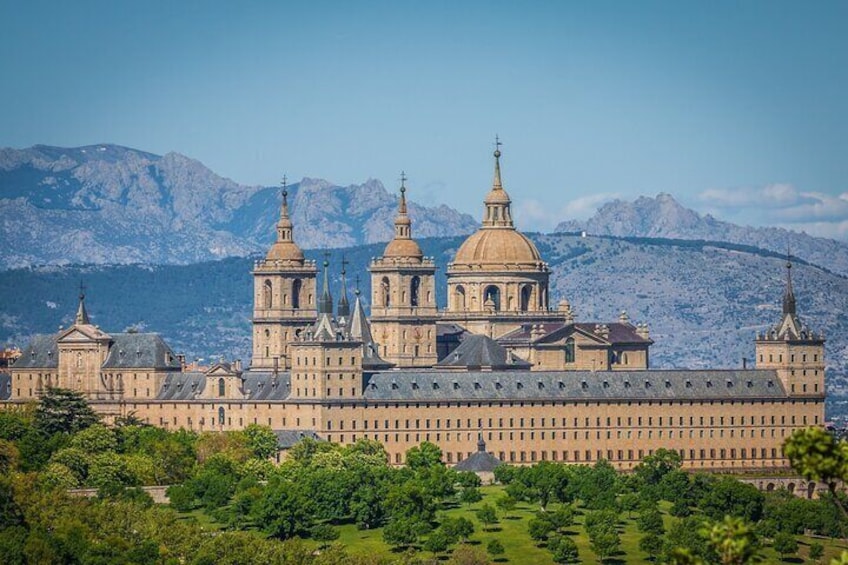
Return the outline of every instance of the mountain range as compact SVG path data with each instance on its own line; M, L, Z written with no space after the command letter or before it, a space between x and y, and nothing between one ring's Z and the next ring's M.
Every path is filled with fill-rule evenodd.
M53 264L127 264L187 264L233 256L244 256L265 250L272 239L280 208L280 187L246 186L218 176L198 161L174 152L161 156L116 145L104 144L77 148L62 148L39 145L28 149L0 149L0 242L0 257L5 268ZM393 232L392 221L396 211L396 198L377 180L341 187L319 179L306 178L288 187L291 213L298 227L297 240L304 247L341 247L388 240ZM409 207L418 237L468 234L477 227L477 221L446 206L424 207L410 201Z
M661 193L654 198L641 196L632 202L615 200L602 205L592 217L584 221L570 220L561 222L553 231L566 233L583 232L591 234L624 237L652 237L693 240L719 241L753 246L785 254L789 253L838 273L848 275L848 246L843 242L813 236L780 228L743 226L719 220L708 214L702 215L693 210L684 207L669 194Z

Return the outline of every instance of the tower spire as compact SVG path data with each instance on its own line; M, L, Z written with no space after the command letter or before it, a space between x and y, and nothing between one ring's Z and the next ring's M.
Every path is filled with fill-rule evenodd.
M75 318L75 325L86 325L91 324L85 307L85 287L81 279L79 290L79 303L77 312Z
M786 278L786 286L783 298L783 314L796 315L796 301L792 284L791 271L792 266L791 257L791 253L789 249L787 249Z
M329 259L330 253L325 251L325 259L323 263L324 271L322 294L319 300L318 309L319 316L322 314L327 314L332 315L333 307L332 297L330 293L328 275Z
M491 189L484 201L485 207L483 222L483 227L490 227L514 229L514 225L511 215L511 201L509 196L503 187L501 178L500 161L501 152L499 147L503 144L496 135L495 144L495 150L493 154L495 159L493 184Z
M350 315L350 306L348 300L346 282L346 265L349 263L342 254L341 266L342 264L341 275L341 294L338 305L337 314L340 320L344 319L345 321Z
M493 154L495 158L495 163L493 185L493 190L502 190L503 188L501 178L501 173L500 168L499 159L501 155L500 147L503 143L499 141L499 137L500 136L496 135L495 146L495 150Z

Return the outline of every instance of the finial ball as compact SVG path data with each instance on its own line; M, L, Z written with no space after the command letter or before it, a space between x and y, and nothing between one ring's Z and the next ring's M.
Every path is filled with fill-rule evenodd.
M323 265L325 268L329 266L329 261L325 259L323 262Z
M494 152L494 154L495 158L499 158L501 155L501 153L499 149L496 149Z

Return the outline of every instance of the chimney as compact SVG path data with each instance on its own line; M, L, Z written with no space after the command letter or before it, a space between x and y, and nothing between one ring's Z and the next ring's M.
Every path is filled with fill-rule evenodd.
M275 378L278 373L279 369L279 357L274 356L273 361L273 374Z
M180 366L180 368L181 372L185 372L186 368L186 358L185 354L178 354L177 356Z
M233 364L234 371L237 373L241 373L242 371L242 363L241 359L236 359Z

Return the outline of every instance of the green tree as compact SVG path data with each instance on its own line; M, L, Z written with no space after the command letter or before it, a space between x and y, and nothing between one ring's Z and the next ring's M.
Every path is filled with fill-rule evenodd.
M715 520L719 520L728 515L738 517L751 522L756 522L762 517L764 502L764 495L755 486L741 482L731 477L722 477L715 481L702 499L699 505L704 514Z
M488 554L495 558L497 558L505 553L505 549L500 541L496 539L491 539L488 543L486 547Z
M313 524L307 495L292 482L272 479L269 483L257 505L257 517L266 532L273 537L285 540L308 532Z
M20 460L20 452L14 442L0 438L0 474L8 475L18 467Z
M49 463L40 476L41 483L50 488L60 489L65 490L79 487L80 483L75 475L69 468L62 464L58 463Z
M572 505L564 504L555 510L546 512L546 518L552 525L554 529L561 531L574 525L576 512Z
M664 533L664 528L662 516L659 510L655 507L651 508L648 508L640 512L637 522L637 526L640 531L644 533L651 533L661 535Z
M476 512L476 518L486 527L490 527L498 522L497 514L494 507L487 503L484 503Z
M548 543L547 547L550 552L555 563L562 564L575 563L579 562L579 552L576 544L570 537L558 535L552 537Z
M517 504L516 499L512 497L507 494L505 494L496 499L495 505L503 511L505 515L509 515L515 508Z
M773 549L784 558L789 555L795 555L798 551L798 542L794 535L784 532L778 532L773 539Z
M249 424L243 431L248 440L247 443L254 457L261 459L268 459L278 452L278 443L277 438L273 431L270 427L254 424Z
M538 543L544 542L553 530L553 525L547 520L536 517L530 519L528 522L528 532L531 538Z
M758 547L756 537L751 527L742 519L732 516L725 516L723 520L714 524L710 527L703 529L702 534L707 538L709 546L717 554L719 563L723 565L743 565L751 562L756 556Z
M330 524L321 524L314 526L311 530L311 537L315 540L319 542L322 548L326 548L331 542L337 540L340 536L340 532Z
M50 388L41 398L39 405L35 413L35 427L48 436L57 433L73 434L99 422L99 417L90 407L82 394L70 390L57 388Z
M383 538L386 543L393 547L407 547L417 542L419 534L418 525L412 520L404 516L398 516L390 519L383 530Z
M133 474L125 458L113 452L105 452L91 455L91 461L86 485L109 492L119 489L140 484L137 477Z
M89 454L95 454L116 451L118 446L118 440L115 432L111 429L101 424L94 424L74 434L70 442L70 448L75 448Z
M434 444L426 441L417 446L410 448L406 453L406 465L414 471L442 465L442 452L440 448Z
M824 545L819 542L814 542L810 544L809 549L808 556L811 560L816 561L820 560L824 555Z
M659 534L651 532L640 538L639 545L640 550L647 554L649 559L655 562L661 554L663 549L663 541Z
M590 546L593 551L601 560L605 560L618 552L621 542L620 537L617 531L613 530L611 531L598 531L593 534L591 532L589 536L590 542Z
M195 503L196 499L194 491L190 486L182 485L173 485L167 488L166 493L169 499L170 506L180 512L188 512L196 507Z
M472 522L463 516L458 517L447 517L443 519L440 527L452 542L469 539L474 532L474 527Z
M450 540L446 534L440 529L436 529L428 536L423 545L423 549L432 553L435 555L446 551L450 544Z
M460 492L460 501L464 504L468 505L473 504L482 500L482 495L479 488L473 487L464 487Z
M625 493L620 496L618 501L621 511L627 512L628 518L632 518L632 513L638 509L642 499L637 493Z

